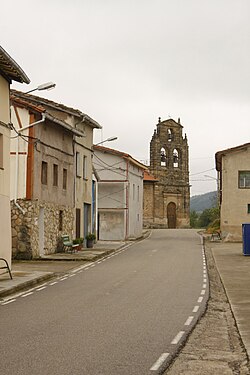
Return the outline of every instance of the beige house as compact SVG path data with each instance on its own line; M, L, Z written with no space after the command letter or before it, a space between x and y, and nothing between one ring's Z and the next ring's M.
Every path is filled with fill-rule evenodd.
M93 165L95 170L99 177L98 182L98 238L101 240L124 240L137 238L142 235L143 219L143 174L146 167L128 154L112 149L95 145L94 150Z
M0 236L1 240L0 257L6 259L11 266L11 224L10 201L10 158L9 154L10 150L10 104L9 99L10 85L13 80L22 83L30 83L29 79L23 71L13 59L8 54L0 45L0 210L1 214L0 221ZM5 265L4 263L0 262L1 267Z
M250 142L242 145L217 152L215 156L216 162L216 168L218 172L218 182L220 194L220 203L221 227L222 235L226 240L233 241L242 241L242 223L250 223Z
M68 234L71 238L84 237L84 227L91 228L92 184L92 151L93 129L101 126L88 116L79 111L40 97L12 90L11 100L12 108L12 119L15 129L11 143L11 165L12 187L11 191L12 207L12 221L13 253L16 258L26 258L38 257L58 251L60 246L60 239L63 234ZM88 215L84 216L85 204L89 207Z

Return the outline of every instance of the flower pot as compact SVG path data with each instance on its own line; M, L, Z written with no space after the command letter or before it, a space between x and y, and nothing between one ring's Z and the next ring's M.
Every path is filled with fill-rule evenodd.
M87 238L86 243L87 248L93 248L94 242L94 240L92 239L88 239Z

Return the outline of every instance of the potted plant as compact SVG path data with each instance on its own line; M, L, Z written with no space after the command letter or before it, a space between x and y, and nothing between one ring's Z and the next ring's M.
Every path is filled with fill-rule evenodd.
M82 250L83 244L83 240L85 239L81 238L77 238L72 241L74 243L72 244L77 244L78 246L78 251Z
M86 242L87 249L88 248L93 248L94 240L95 242L96 237L94 233L87 233L89 234L85 236Z

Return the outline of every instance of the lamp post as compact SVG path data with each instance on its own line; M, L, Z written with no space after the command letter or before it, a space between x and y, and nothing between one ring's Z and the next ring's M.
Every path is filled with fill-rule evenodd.
M110 137L100 142L95 144L95 145L99 145L105 143L103 142L108 142L113 141L118 139L118 137L114 136L112 137Z
M50 90L54 88L55 88L56 84L52 82L47 82L49 83L45 83L40 85L33 89L26 92L24 93L26 94L36 91L36 90L41 91L46 90Z

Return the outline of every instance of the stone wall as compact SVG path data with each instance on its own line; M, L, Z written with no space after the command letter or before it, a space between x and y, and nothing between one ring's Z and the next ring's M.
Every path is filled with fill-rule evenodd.
M144 192L145 196L144 203L144 225L154 227L168 228L169 224L167 215L169 203L176 205L176 228L189 227L190 194L189 179L189 155L187 137L182 135L182 126L178 120L178 123L171 119L162 122L159 118L159 122L156 127L150 143L150 165L149 169L151 174L159 181L151 184L155 186L151 190L147 187L147 183L144 183ZM149 219L153 211L153 220Z
M33 200L17 200L17 206L13 200L11 203L11 215L12 237L12 259L30 259L39 257L42 253L49 254L59 251L60 241L61 234L68 234L71 238L73 234L74 217L74 213L72 208L45 202L40 202ZM43 216L39 218L40 213L43 208ZM41 250L41 243L45 244Z

